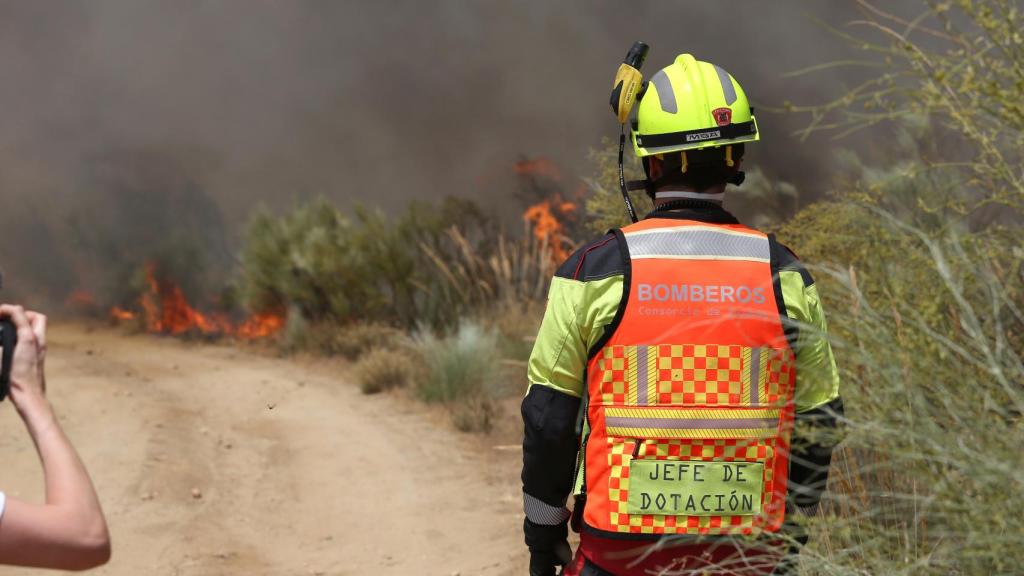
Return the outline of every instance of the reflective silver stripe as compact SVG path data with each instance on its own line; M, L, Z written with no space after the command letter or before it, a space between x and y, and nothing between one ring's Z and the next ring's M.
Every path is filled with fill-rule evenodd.
M636 364L638 401L639 405L648 405L648 346L641 345L637 347L637 360Z
M696 199L719 203L723 203L725 193L710 193L681 191L657 191L655 194L656 199Z
M725 70L715 65L713 65L721 82L725 98L726 104L730 106L736 101L737 97L731 78Z
M755 347L751 349L751 357L749 371L750 400L753 407L759 405L759 382L761 370L760 367L760 348Z
M652 258L750 260L760 262L769 262L770 254L769 244L766 237L701 227L685 227L642 231L625 234L631 259Z
M662 110L668 113L677 113L677 104L673 89L669 78L663 69L652 77L650 81L656 87Z
M566 507L557 507L549 505L542 501L528 494L524 493L524 511L527 518L534 524L554 526L559 525L568 520L570 513Z

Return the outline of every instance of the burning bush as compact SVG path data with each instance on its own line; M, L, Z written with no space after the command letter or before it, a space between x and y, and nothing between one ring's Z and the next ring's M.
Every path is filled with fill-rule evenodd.
M172 280L162 275L153 262L147 262L143 268L141 293L131 309L118 306L112 307L109 312L110 319L115 322L138 322L141 328L151 333L177 335L232 336L248 340L262 338L274 335L284 326L284 314L275 312L265 312L254 314L238 323L233 322L228 312L202 313L190 304L181 287Z

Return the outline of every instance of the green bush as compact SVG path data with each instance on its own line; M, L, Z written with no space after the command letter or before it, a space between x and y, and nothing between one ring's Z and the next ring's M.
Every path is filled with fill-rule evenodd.
M419 388L419 394L425 401L446 403L455 401L491 390L495 383L500 364L496 334L475 322L464 320L452 336L439 337L429 331L421 332L415 336L416 345L427 367L427 374Z
M378 348L374 349L363 355L353 368L353 374L363 394L373 394L388 390L407 387L414 379L417 373L418 367L415 356L407 349Z
M379 213L357 208L352 219L324 200L304 205L278 218L260 210L252 220L248 230L239 279L239 293L249 309L256 311L288 309L300 315L310 325L380 324L410 329L422 324L435 328L453 327L461 317L507 301L543 298L553 267L549 250L527 233L521 240L510 240L497 232L475 205L468 201L448 198L438 206L414 203L392 221Z
M454 334L442 338L429 332L422 332L415 337L417 348L426 368L424 377L418 384L418 394L427 403L443 403L449 407L453 422L459 430L490 432L496 413L494 401L499 392L501 380L505 374L499 353L497 333L475 322L463 320Z
M803 209L779 234L813 267L827 309L847 406L846 439L834 463L824 515L808 520L813 540L802 556L803 574L999 574L1016 572L1024 562L1024 483L1017 471L1024 434L1024 274L1021 267L1024 245L1020 224L1022 180L1005 168L1019 165L1024 128L1018 105L1007 100L1007 83L1020 85L1024 51L1001 49L1003 40L1019 47L1020 13L1007 2L990 1L938 3L911 26L878 9L869 25L893 40L888 47L865 43L866 49L883 55L891 72L854 89L843 101L816 108L813 122L854 129L885 119L900 118L892 162L868 167L850 153L842 158L848 173L832 200ZM929 50L922 49L910 33L927 28Z
M617 157L618 151L618 142L607 137L602 140L602 146L589 152L589 159L594 168L594 176L587 180L589 194L585 203L586 211L586 228L595 235L603 234L610 229L628 225L630 221L619 186ZM624 156L624 166L626 180L639 180L645 177L639 160L631 150L627 149ZM653 208L653 203L644 192L632 192L631 197L638 216L642 218Z
M1024 534L1024 486L1016 470L1024 434L1020 416L1024 405L1024 316L1021 312L1020 237L995 239L998 233L980 233L965 237L926 233L868 208L847 206L844 214L834 206L801 216L803 225L814 227L832 251L827 257L844 265L817 268L829 309L834 345L843 376L848 436L834 466L831 493L825 504L828 515L812 520L813 546L804 554L805 573L934 574L1008 573L1024 562L1020 534ZM824 257L812 250L806 258Z

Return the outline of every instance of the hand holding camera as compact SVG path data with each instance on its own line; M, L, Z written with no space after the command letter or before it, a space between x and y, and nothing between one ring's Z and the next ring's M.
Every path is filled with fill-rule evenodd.
M25 424L42 461L45 482L46 503L41 505L10 497L5 499L5 509L0 511L4 528L0 532L0 564L68 570L82 570L106 563L110 556L109 534L99 501L83 463L63 431L45 395L46 316L17 306L0 304L0 321L5 321L0 329L0 360L11 400Z
M45 399L45 377L44 368L46 345L46 316L32 311L25 311L22 307L4 304L0 306L0 387L0 400L9 394L14 405L23 415Z

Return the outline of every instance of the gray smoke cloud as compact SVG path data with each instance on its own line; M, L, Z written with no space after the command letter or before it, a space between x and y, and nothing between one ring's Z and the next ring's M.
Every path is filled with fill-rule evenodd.
M500 203L513 189L512 165L519 157L549 156L571 177L587 174L586 151L618 131L607 104L612 74L631 43L640 38L653 46L644 71L651 73L685 50L730 70L758 105L820 101L857 81L849 70L831 70L800 79L783 79L782 73L849 55L843 42L811 21L812 16L839 25L857 16L855 3L787 0L770 2L550 1L494 2L437 1L291 2L243 0L212 2L85 0L58 2L0 2L0 196L0 260L11 288L49 286L54 297L77 283L95 284L96 268L113 259L134 260L168 236L185 234L226 267L242 224L256 203L284 209L302 198L322 194L344 204L359 200L393 210L412 198L453 194ZM810 194L818 194L827 182L830 141L799 142L789 135L803 120L759 113L764 142L748 155L773 176L795 182ZM913 0L900 5L913 13L920 4Z

